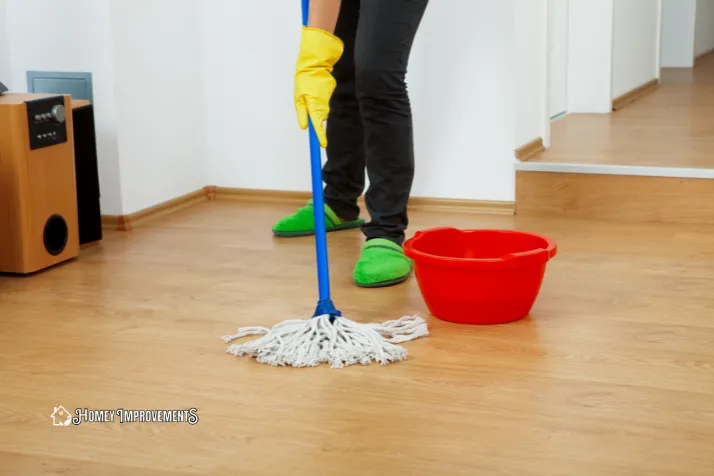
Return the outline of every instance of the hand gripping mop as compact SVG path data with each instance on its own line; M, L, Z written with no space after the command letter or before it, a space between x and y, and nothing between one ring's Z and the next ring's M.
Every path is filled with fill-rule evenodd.
M319 300L313 318L306 320L288 320L276 325L271 329L264 327L239 328L236 335L222 337L225 343L250 335L263 335L258 339L242 344L233 344L226 351L234 355L254 357L259 362L277 366L310 367L326 363L336 368L359 363L364 365L377 362L383 365L406 359L407 349L395 345L428 335L427 323L419 316L407 316L380 324L360 324L344 318L331 300L323 191L321 149L313 125L310 121L309 134L312 179ZM303 25L307 25L309 12L309 0L302 0Z

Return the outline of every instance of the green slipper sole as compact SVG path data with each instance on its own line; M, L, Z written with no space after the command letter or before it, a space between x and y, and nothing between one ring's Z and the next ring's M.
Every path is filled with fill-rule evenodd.
M314 208L311 199L305 206L299 209L294 213L281 219L273 226L272 231L275 236L280 237L298 237L311 236L315 234L314 217ZM352 221L342 221L329 206L325 205L325 218L326 232L331 232L359 228L365 223L365 220L360 218Z
M363 288L378 288L396 285L406 281L411 275L413 268L412 261L403 252L402 247L388 240L382 239L373 239L365 243L359 260L356 264L353 274L354 281L357 286Z
M391 280L384 281L368 284L370 283L361 283L356 280L355 279L355 283L358 287L367 289L372 288L379 288L393 286L404 282L409 279L411 273L410 273L400 278L398 278Z
M328 226L326 228L327 233L344 230L359 228L366 222L362 219L359 219L354 221L341 223L332 227ZM315 234L315 229L309 230L283 231L273 229L273 234L278 237L298 237L311 236Z

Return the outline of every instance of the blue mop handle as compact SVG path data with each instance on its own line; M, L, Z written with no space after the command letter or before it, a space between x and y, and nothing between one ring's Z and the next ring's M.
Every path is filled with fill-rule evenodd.
M320 300L327 300L331 299L329 274L324 201L323 192L321 149L317 135L311 121L310 123L309 132L312 175L312 188L314 211L316 250L318 283Z
M307 26L309 21L309 10L310 0L302 0L302 22L303 26Z
M309 119L309 135L312 181L312 189L314 213L317 268L319 295L319 301L315 316L328 314L340 316L340 313L334 307L331 301L326 230L324 207L321 146L311 119ZM309 18L309 0L302 0L302 18L303 26L307 26Z

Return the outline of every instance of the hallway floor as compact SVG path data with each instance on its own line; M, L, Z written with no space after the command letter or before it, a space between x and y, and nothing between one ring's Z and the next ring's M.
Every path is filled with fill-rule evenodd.
M20 476L55 474L116 476L205 475L357 475L670 476L711 476L714 465L714 250L713 227L593 222L525 217L413 212L411 231L437 226L515 228L546 234L559 241L560 253L550 265L540 298L528 320L499 327L466 327L429 319L432 336L407 344L410 360L391 366L301 369L274 368L226 354L221 337L244 325L271 325L288 318L308 318L316 303L313 239L272 239L269 225L294 206L217 201L194 206L129 233L109 232L101 245L85 250L78 260L31 277L0 277L0 473ZM377 322L426 311L413 278L397 288L360 290L351 283L351 271L363 240L358 230L330 234L334 299L346 316L361 322ZM72 414L76 408L150 410L197 408L200 421L194 426L183 423L85 423L64 428L51 425L53 408L62 405Z
M552 123L551 148L530 162L694 168L714 169L714 55L710 55L693 69L664 69L662 73L662 85L654 92L611 114L577 114L569 115Z

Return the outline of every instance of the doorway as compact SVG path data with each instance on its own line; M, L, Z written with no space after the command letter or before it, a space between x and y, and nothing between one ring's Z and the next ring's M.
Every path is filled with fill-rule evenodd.
M549 114L551 118L557 118L567 113L568 54L569 0L548 0L548 20L549 84Z

